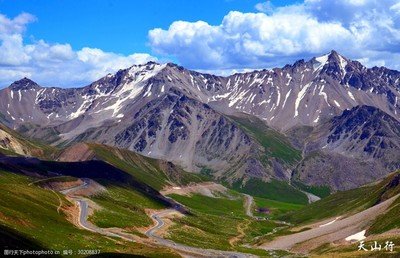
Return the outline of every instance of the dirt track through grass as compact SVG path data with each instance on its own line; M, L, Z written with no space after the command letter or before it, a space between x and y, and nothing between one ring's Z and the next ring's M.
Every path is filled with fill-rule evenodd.
M370 221L374 220L379 215L383 213L400 195L397 195L381 203L363 211L343 219L335 221L332 223L323 227L317 227L309 230L294 234L280 237L270 242L263 244L261 247L267 250L290 250L303 253L313 249L325 243L330 243L345 238L362 230L366 229ZM294 249L294 247L301 243L303 244ZM310 241L309 243L305 243L306 241Z

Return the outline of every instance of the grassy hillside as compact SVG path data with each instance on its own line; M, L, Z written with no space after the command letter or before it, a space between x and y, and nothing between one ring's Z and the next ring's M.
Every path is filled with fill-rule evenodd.
M163 196L156 190L150 186L138 180L130 174L109 164L99 160L93 160L81 162L53 162L34 159L28 159L20 157L9 157L0 161L0 168L2 167L14 172L40 174L43 176L51 177L63 175L79 178L89 178L94 180L106 187L124 187L139 192L155 201L165 205L170 205L170 201Z
M102 208L95 211L93 215L88 219L98 226L104 228L116 227L125 229L130 232L137 233L135 228L140 227L149 226L153 224L152 220L145 214L145 209L162 209L167 207L161 203L156 201L137 191L124 187L112 186L107 188L107 192L89 198Z
M277 201L281 202L297 204L307 204L308 200L307 196L302 192L285 182L272 179L270 182L265 182L261 180L257 179L250 179L243 185L241 181L235 182L232 187L237 191L249 194L253 196Z
M17 249L18 250L22 249L33 250L44 250L45 248L39 243L34 239L30 238L29 236L25 236L21 234L21 233L14 229L0 224L0 246L4 248L7 248L7 250L13 250Z
M259 255L267 255L266 251L241 247L242 244L252 242L255 237L271 232L276 226L274 222L266 221L257 221L246 216L244 206L244 200L242 195L231 191L231 198L221 197L217 198L194 194L190 196L183 196L174 194L169 196L188 207L192 215L173 219L174 223L168 231L167 237L172 240L181 243L202 248L209 248L223 250L237 250L243 252L255 253Z
M128 232L139 234L135 228L153 225L150 217L146 214L145 209L159 209L168 208L165 204L134 189L121 185L109 185L104 192L100 192L88 198L94 202L98 208L94 210L93 214L87 219L99 227L104 228L116 227L125 229ZM78 178L67 176L58 176L50 178L36 181L35 184L44 187L49 186L53 183L77 182Z
M357 189L335 193L317 202L292 211L285 214L278 214L277 219L293 223L295 229L300 225L306 225L314 222L333 217L341 216L345 217L362 211L387 200L400 194L400 172L394 172L386 178L380 181ZM398 215L400 214L400 197L397 197L388 209L369 224L368 224L365 243L368 248L375 241L384 245L386 241L393 241L395 244L400 239L396 233L387 233L393 230L400 229L400 224ZM384 251L386 250L371 252L357 251L359 242L347 243L337 241L334 243L325 243L312 250L308 255L310 257L398 257L399 247L395 247L395 252ZM260 238L264 242L285 234L294 234L288 228L284 228L278 231L272 236L266 235ZM268 205L269 203L256 198L257 205ZM307 246L304 242L302 246Z
M292 181L292 185L302 190L315 195L322 198L329 196L331 192L330 188L327 186L312 186L306 185L301 182L297 181Z
M168 238L174 241L202 248L209 248L225 250L232 249L232 247L229 243L229 239L234 237L238 234L237 229L238 225L242 222L245 216L243 208L243 203L241 199L237 200L217 199L199 195L195 195L191 197L172 195L171 197L188 207L193 215L174 219L175 224L169 231Z
M266 214L255 212L254 213L255 216L268 217L273 219L278 218L278 217L291 211L295 211L300 209L304 207L304 205L300 204L296 204L284 202L281 202L263 198L257 197L254 198L254 199L256 206L256 208L266 208L270 211L269 214Z
M389 210L385 213L377 217L376 219L368 230L367 234L376 234L383 233L392 229L400 229L400 221L399 217L400 211L400 197L396 199L396 200L389 208Z
M288 165L294 165L302 159L301 151L294 148L288 141L285 136L274 130L265 125L263 121L255 117L246 114L242 114L239 116L231 116L232 119L251 136L265 148L266 153L265 160L268 160L268 158L273 157Z
M170 197L185 205L189 207L193 210L212 215L224 215L229 214L233 217L241 218L245 217L245 212L243 206L243 198L238 194L237 199L219 198L215 198L202 195L196 194L189 196L185 196L174 194L170 195Z
M73 204L66 200L61 194L40 188L34 184L30 184L34 179L25 176L3 171L0 171L0 243L14 247L39 248L57 250L61 251L65 249L77 251L79 249L94 249L112 253L118 252L125 253L132 253L140 255L153 256L161 254L165 256L177 256L173 253L163 248L150 247L135 243L125 242L121 245L121 240L116 241L110 238L106 238L100 235L76 228L72 223L67 220L67 210L71 209Z
M385 232L395 228L400 229L400 221L399 217L400 211L400 198L399 196L389 208L389 209L386 213L379 216L376 219L368 230L367 234L376 234ZM381 198L382 199L386 199L396 195L400 194L400 171L393 176L389 177L390 181L385 187L385 191Z
M145 157L139 154L126 150L120 149L98 144L89 144L89 146L94 152L97 159L100 159L130 174L140 181L160 191L165 186L172 184L185 185L191 182L200 182L208 179L204 176L186 172L171 163Z
M73 182L78 180L77 178L69 176L55 176L57 177L52 177L39 180L33 183L35 184L42 187L45 186L50 183L59 182Z
M326 218L350 213L351 214L364 210L378 203L388 199L400 193L400 186L395 184L395 183L399 176L399 172L397 172L392 174L383 180L375 184L371 184L363 187L347 191L338 192L327 197L319 201L306 206L302 209L295 212L292 212L282 216L281 219L297 224L302 223L307 223L320 220ZM383 227L376 225L376 229ZM388 218L388 224L385 225L391 224Z

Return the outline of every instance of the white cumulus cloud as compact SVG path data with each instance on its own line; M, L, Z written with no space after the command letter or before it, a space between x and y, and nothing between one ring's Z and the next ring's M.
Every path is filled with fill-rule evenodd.
M0 88L9 85L10 83L23 77L28 77L45 86L83 86L107 74L130 66L134 64L157 60L155 57L145 53L136 53L129 55L124 55L111 52L106 52L100 49L86 47L76 51L72 48L70 44L51 44L43 40L39 40L28 44L24 43L25 32L29 23L36 21L36 18L32 14L23 13L12 19L0 14Z
M269 1L265 1L255 6L259 13L244 13L236 11L229 12L218 25L211 25L203 21L193 22L179 21L173 22L167 29L157 28L149 31L149 42L155 52L161 54L175 57L182 65L195 69L229 69L260 68L281 66L300 58L307 58L328 52L333 49L338 51L350 58L364 60L367 65L384 65L394 68L400 68L397 61L400 53L400 9L398 0L387 0L383 1L369 0L306 0L302 3L280 7L272 7Z
M271 2L272 1L264 1L266 2L261 2L256 4L255 7L256 10L260 12L269 13L271 13L273 10L273 6Z

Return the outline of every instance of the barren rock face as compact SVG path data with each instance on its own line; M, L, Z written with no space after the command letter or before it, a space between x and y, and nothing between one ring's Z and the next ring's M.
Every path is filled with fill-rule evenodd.
M368 106L360 106L352 109L344 111L343 114L334 118L327 124L318 128L313 135L314 140L309 143L305 150L309 152L316 149L322 149L348 156L357 157L366 161L379 160L389 170L394 170L400 166L400 124L397 120L376 108Z
M154 99L158 100L171 89L178 90L185 96L210 105L214 109L224 113L244 112L261 118L269 125L280 130L286 130L299 125L315 126L339 114L343 111L359 105L367 105L376 107L399 120L400 73L386 68L366 68L358 62L349 60L333 51L326 55L306 61L301 60L285 67L233 75L226 77L198 73L173 64L162 65L151 62L122 70L113 75L110 74L85 87L72 89L44 88L25 78L0 91L0 112L13 127L28 123L55 126L69 124L74 120L79 120L73 124L81 133L92 126L101 125L107 122L116 122L133 113L132 108L141 108ZM64 137L69 138L69 134Z
M400 167L400 122L377 108L368 106L359 106L343 112L340 116L335 116L332 120L314 129L305 142L304 152L306 157L298 166L295 171L295 176L302 181L317 185L329 184L332 188L340 190L353 188L384 177L387 173L395 170Z
M219 177L223 177L224 172L235 169L230 178L240 178L247 174L252 174L267 179L274 173L271 167L262 165L256 158L261 148L246 134L232 122L206 104L200 101L184 87L173 82L173 72L177 73L175 80L179 78L180 68L173 65L163 65L149 63L141 66L136 66L105 77L84 88L76 89L54 89L31 87L34 83L26 79L15 83L7 89L3 90L0 94L8 94L6 98L14 105L19 119L10 116L10 124L15 127L22 126L25 134L37 138L48 140L56 144L66 144L87 141L93 141L132 150L148 156L173 162L190 171L198 172L205 168L210 169ZM83 150L73 149L68 159L74 158L77 152L81 153ZM31 102L32 107L29 112L25 106L25 102ZM16 102L15 97L19 98L21 93L21 101ZM52 137L43 137L50 133Z
M25 149L23 145L19 143L17 139L16 139L11 135L5 131L4 131L0 129L0 148L7 150L13 151L18 154L25 155L29 155L29 150Z
M61 153L62 154L58 157L58 161L65 162L76 162L89 160L94 157L94 153L87 144L83 143L79 143L69 147Z
M0 121L29 137L40 139L56 145L67 145L79 142L92 141L132 150L147 156L167 160L179 165L190 171L198 172L204 169L211 169L216 177L227 179L249 177L269 178L274 177L279 178L279 174L290 174L289 167L272 160L261 163L259 157L263 149L248 132L244 131L226 116L240 112L257 117L276 130L289 133L295 128L307 126L313 130L312 139L297 139L296 145L305 146L304 153L323 150L329 154L338 154L356 158L366 159L370 162L379 162L385 171L398 168L398 126L400 107L398 100L400 96L400 73L386 68L368 68L333 51L329 54L306 61L302 60L282 68L237 74L225 77L194 72L173 64L158 64L153 62L134 66L106 76L85 87L69 89L55 88L44 88L25 78L0 91ZM355 110L356 106L369 106L377 111L367 109Z

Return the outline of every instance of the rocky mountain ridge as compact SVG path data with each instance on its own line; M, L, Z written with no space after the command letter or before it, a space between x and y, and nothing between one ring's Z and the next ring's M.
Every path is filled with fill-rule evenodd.
M261 162L263 147L226 116L244 113L257 117L270 127L282 132L288 132L298 127L322 128L319 134L324 137L309 140L303 152L307 154L313 148L338 154L351 156L358 152L357 158L365 156L383 162L384 170L398 167L393 153L388 156L383 154L369 155L362 141L352 141L348 139L342 145L332 139L345 139L347 129L334 132L325 125L346 123L348 112L355 113L354 107L369 106L378 110L392 119L391 124L398 126L400 106L398 99L400 95L400 72L382 68L367 68L356 61L352 61L333 51L325 55L306 61L302 60L284 67L238 74L225 77L191 71L174 64L159 64L152 62L142 65L136 65L106 76L85 87L64 89L60 88L45 88L26 78L16 82L0 91L0 116L2 122L29 137L44 140L55 145L65 146L78 142L91 141L132 150L147 156L173 162L190 171L198 172L210 168L216 177L240 178L255 177L266 179L277 176L272 165L274 161ZM384 147L389 146L397 150L398 146L390 140L382 140L385 145L374 145L374 153L385 153ZM290 171L293 167L283 164L283 170Z
M12 120L11 125L23 122L41 122L47 124L55 124L75 119L83 115L95 117L105 117L101 120L113 119L117 120L123 118L126 107L142 99L151 100L174 88L178 89L188 96L208 104L224 113L242 112L257 116L276 129L287 130L294 126L303 125L315 126L322 120L338 115L343 111L359 105L375 106L399 120L400 73L383 67L366 68L356 61L352 61L333 51L329 54L306 61L301 60L281 68L237 74L226 77L204 74L188 70L171 63L162 65L152 62L142 65L137 65L118 71L115 75L110 74L83 88L64 89L60 88L44 88L25 78L14 83L1 91L0 96L4 101L0 106L0 110ZM35 110L19 110L18 107L24 106L23 101L33 105Z

